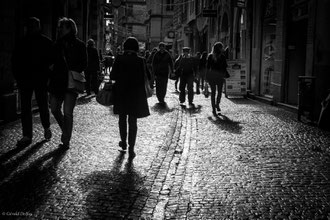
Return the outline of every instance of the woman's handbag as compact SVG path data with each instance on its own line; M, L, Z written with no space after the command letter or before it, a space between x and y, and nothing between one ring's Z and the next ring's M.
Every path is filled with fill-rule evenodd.
M110 82L106 83L105 83L103 87L98 93L96 97L96 101L100 104L106 106L110 106L114 104L114 85Z
M85 81L86 83L84 72L78 72L73 70L69 70L68 73L68 89L74 90L75 92L80 93L84 93L85 87Z
M75 92L80 93L84 93L85 89L85 83L86 81L84 71L80 72L72 70L68 70L68 89L72 90ZM68 66L69 68L67 61L64 51L62 51L64 61L68 69L69 69Z

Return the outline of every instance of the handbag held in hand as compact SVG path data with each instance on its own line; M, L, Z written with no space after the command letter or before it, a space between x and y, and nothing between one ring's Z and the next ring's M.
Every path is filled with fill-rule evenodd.
M103 87L98 93L96 97L96 101L100 104L106 106L110 106L114 104L114 85L110 82L106 82Z

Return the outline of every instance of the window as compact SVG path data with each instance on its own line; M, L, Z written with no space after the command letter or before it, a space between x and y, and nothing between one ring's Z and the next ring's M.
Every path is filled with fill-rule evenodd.
M128 35L132 35L133 30L133 26L130 24L128 25L127 26L127 33Z
M195 4L192 0L189 4L190 10L190 15L194 13L195 11Z
M127 16L132 16L133 14L133 5L128 5L127 9L126 10Z
M173 11L174 9L174 0L166 0L166 10L169 11Z

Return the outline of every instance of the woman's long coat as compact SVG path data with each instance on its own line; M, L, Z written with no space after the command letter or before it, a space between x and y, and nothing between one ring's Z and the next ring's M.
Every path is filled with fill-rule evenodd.
M137 56L137 54L133 52L124 52L124 55L118 55L115 60L111 71L110 76L111 80L115 80L114 91L114 109L113 107L114 114L120 114L131 115L140 118L150 115L145 88L145 82L146 66L144 58Z

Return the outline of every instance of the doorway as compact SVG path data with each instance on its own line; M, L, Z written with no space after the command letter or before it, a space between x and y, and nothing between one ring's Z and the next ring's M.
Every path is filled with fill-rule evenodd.
M287 56L288 60L286 77L287 85L286 98L287 104L294 105L298 105L298 76L302 76L305 75L306 55L307 31L307 25L308 19L307 18L296 21L291 21L289 25L288 34L288 39Z

